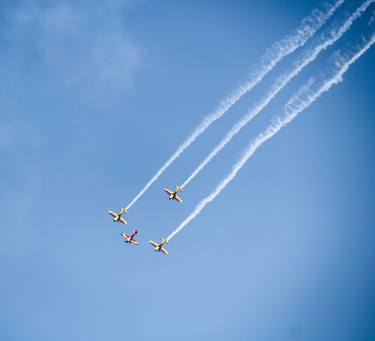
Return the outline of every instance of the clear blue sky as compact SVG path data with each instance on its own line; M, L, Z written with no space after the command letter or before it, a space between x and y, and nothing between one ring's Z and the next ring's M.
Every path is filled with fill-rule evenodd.
M284 102L321 67L336 48L344 47L365 28L374 5L343 39L288 85L263 114L248 127L185 189L183 206L167 200L161 188L178 184L186 178L223 134L258 98L295 57L288 58L258 87L192 146L129 212L127 226L114 225L106 211L126 205L194 127L230 92L246 79L247 74L267 47L293 30L320 1L274 0L263 1L215 0L174 1L118 0L33 1L5 0L0 3L0 201L1 225L0 339L10 341L194 340L283 341L293 340L368 341L375 340L374 314L375 256L374 165L375 129L374 94L375 52L373 48L352 67L342 83L320 99L277 136L260 149L223 194L169 244L169 257L153 253L146 241L168 235L229 170L248 140L268 124L270 117L281 112ZM141 245L132 249L121 240L120 233L128 231L138 227ZM337 15L352 10L363 1L350 0Z

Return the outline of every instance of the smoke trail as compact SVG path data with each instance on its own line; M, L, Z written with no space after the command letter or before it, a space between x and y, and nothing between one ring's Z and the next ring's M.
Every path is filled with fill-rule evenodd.
M296 31L290 34L280 41L276 42L269 48L261 59L260 63L256 66L250 74L249 80L232 93L225 99L221 102L215 111L204 118L203 120L170 157L134 198L126 208L127 209L131 208L135 203L178 157L202 134L207 130L209 126L224 115L244 95L254 87L286 56L292 53L299 47L304 45L308 39L312 37L318 29L322 27L324 24L344 2L344 0L336 0L335 5L325 6L325 12L314 9L309 16L303 19Z
M287 103L284 108L284 115L275 120L260 134L250 143L238 162L233 167L231 171L217 186L210 194L199 203L191 214L166 238L170 240L197 216L205 207L208 203L212 202L231 181L235 178L237 174L249 159L256 151L261 146L268 140L273 137L276 133L293 120L296 116L307 108L325 92L329 91L331 87L335 85L343 80L343 76L350 66L355 62L372 46L375 41L375 34L372 34L371 39L358 49L354 54L346 55L336 54L333 75L329 78L325 79L321 85L317 88L313 90L314 84L314 79L311 80L296 93Z
M280 91L309 64L315 60L319 54L319 53L335 43L352 25L355 20L358 19L375 0L366 0L341 26L337 26L332 29L328 35L324 34L320 37L321 42L318 45L304 53L301 59L297 62L292 70L278 78L268 94L251 110L239 121L238 121L224 137L214 148L211 152L184 182L181 186L183 188L187 186L204 168L232 139L236 134L256 116L259 112L263 110Z

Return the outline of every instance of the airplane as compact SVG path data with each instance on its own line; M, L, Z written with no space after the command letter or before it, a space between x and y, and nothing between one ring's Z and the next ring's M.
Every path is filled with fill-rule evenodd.
M156 252L160 252L160 251L167 255L168 255L168 251L163 247L164 244L168 244L168 240L163 238L162 237L162 242L159 244L151 240L148 242L151 244L155 247L154 251Z
M134 236L138 234L138 231L136 230L134 230L132 235L124 234L126 233L121 233L121 236L125 239L125 243L127 243L136 245L140 244L134 239Z
M113 222L120 222L124 224L128 224L127 223L123 217L122 219L122 215L125 214L127 214L127 210L123 208L120 208L120 213L118 213L118 214L110 210L108 212L110 215L114 217Z
M183 191L181 187L177 186L176 185L176 190L174 192L171 190L167 188L164 188L164 190L169 196L169 200L175 200L181 203L183 202L181 198L177 195L178 192L182 192Z

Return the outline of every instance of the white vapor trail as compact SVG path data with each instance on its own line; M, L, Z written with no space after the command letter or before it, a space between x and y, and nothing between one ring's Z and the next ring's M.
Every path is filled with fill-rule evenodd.
M328 35L322 34L319 44L305 52L292 69L278 78L270 90L262 100L228 131L222 140L214 148L211 152L184 182L181 186L183 188L187 186L205 167L233 138L245 126L268 105L275 96L295 77L309 64L315 60L319 54L321 52L326 49L340 39L343 35L352 25L355 20L358 19L375 0L367 0L340 26L336 26L330 31Z
M216 110L207 116L202 121L169 158L134 198L126 208L127 209L131 208L135 203L165 171L193 142L208 129L210 125L227 113L228 110L243 96L253 88L286 56L292 53L298 48L304 45L308 39L312 37L318 29L320 29L342 4L345 0L336 0L334 5L325 6L325 12L314 9L309 16L303 19L296 31L290 34L283 39L273 44L265 53L258 64L250 74L249 80L232 93L226 98L222 100Z
M333 73L330 77L325 79L321 85L317 88L313 90L314 80L312 79L295 94L287 103L284 108L284 114L274 121L261 133L253 140L250 143L242 155L240 159L233 167L231 171L217 186L211 193L198 204L194 210L166 239L170 240L195 218L205 207L208 203L212 202L231 181L235 178L237 174L254 153L268 140L272 138L276 133L293 120L296 116L307 108L324 93L330 90L331 87L343 80L343 76L350 66L355 62L372 46L375 41L375 34L372 34L371 39L349 56L338 54L335 55L335 61Z

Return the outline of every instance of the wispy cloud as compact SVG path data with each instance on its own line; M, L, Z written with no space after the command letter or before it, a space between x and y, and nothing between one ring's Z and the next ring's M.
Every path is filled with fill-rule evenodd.
M46 140L52 141L50 128L45 121L53 115L66 115L70 113L65 110L60 110L67 98L77 109L75 115L83 107L78 104L87 104L86 113L100 104L107 107L112 101L121 100L127 92L131 91L140 62L139 48L129 36L121 20L121 11L104 3L85 7L83 1L57 1L50 2L36 1L20 1L4 9L0 35L0 149L3 165L1 173L3 189L0 196L0 212L15 214L20 217L30 212L43 187L44 171L37 156L44 152ZM12 181L5 181L8 174L12 174ZM18 215L19 210L24 213Z
M82 7L77 3L60 1L47 6L38 3L21 7L12 12L8 36L11 43L11 48L21 52L22 62L26 62L39 69L48 73L50 85L74 91L78 89L82 93L92 97L104 92L108 95L120 95L131 89L135 79L135 73L139 65L140 58L137 46L127 34L120 20L120 12L105 6L98 8Z

